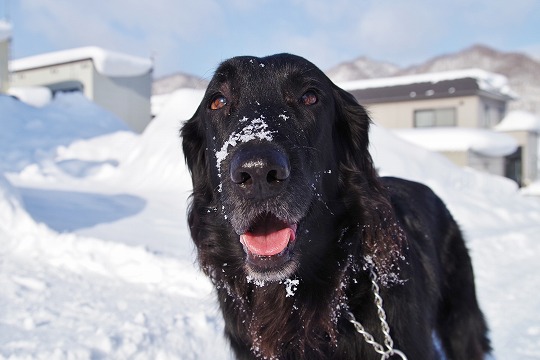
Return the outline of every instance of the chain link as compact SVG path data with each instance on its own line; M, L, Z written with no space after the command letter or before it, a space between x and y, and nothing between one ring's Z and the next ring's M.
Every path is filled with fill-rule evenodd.
M374 337L368 332L365 329L361 323L357 321L351 311L347 311L348 320L353 324L357 332L361 334L366 342L372 346L377 353L381 355L381 360L385 360L394 355L400 356L404 360L408 360L405 354L399 350L394 349L394 344L390 334L390 329L386 319L386 314L383 307L383 301L380 295L380 290L377 284L377 277L374 270L370 268L370 277L372 284L372 290L374 294L374 302L377 308L378 317L379 317L384 338L384 346L375 341Z

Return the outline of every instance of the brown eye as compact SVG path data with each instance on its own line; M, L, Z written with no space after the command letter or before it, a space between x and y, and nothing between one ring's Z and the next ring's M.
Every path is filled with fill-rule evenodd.
M219 94L220 95L215 95L212 99L210 105L210 109L213 110L218 110L222 108L227 105L227 100L223 95Z
M301 100L304 105L309 106L314 104L318 102L318 98L316 94L312 91L308 91L302 95Z

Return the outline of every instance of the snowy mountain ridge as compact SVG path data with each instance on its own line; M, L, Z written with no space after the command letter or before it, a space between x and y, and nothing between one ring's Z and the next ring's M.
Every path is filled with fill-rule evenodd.
M394 65L362 57L339 65L328 70L327 73L331 79L337 82L405 75L438 72L463 69L478 68L506 76L509 81L510 88L519 95L518 99L509 103L509 110L525 110L533 113L540 114L540 61L520 53L500 51L484 45L475 45L457 52L438 56L419 64L404 68Z
M364 79L387 77L392 76L399 72L400 70L399 66L389 63L376 61L364 56L362 56L354 60L340 64L330 69L325 73L335 82L340 82Z
M520 110L531 112L540 115L540 61L522 53L500 51L485 45L478 44L454 53L445 54L429 59L419 64L404 68L388 62L380 61L364 56L339 64L327 70L326 74L335 82L340 83L366 79L386 78L396 76L429 73L477 68L494 73L503 75L508 78L510 89L519 95L517 99L509 103L509 111ZM167 95L178 89L184 88L203 89L207 86L208 81L199 77L179 72L153 80L152 95Z
M152 86L152 95L160 95L169 94L176 90L183 88L205 89L209 82L196 76L179 72L154 79Z

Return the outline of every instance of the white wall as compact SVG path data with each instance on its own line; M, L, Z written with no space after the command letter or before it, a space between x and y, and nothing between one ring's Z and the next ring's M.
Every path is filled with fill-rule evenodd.
M440 99L430 99L414 101L407 101L372 104L366 106L373 120L384 127L389 128L410 128L414 127L414 110L422 110L444 108L455 108L457 117L457 126L462 127L478 127L479 105L479 98L476 96L468 96L466 97L460 97Z
M150 101L151 95L152 73L149 72L140 76L132 77L108 77L94 71L94 101L101 106L112 112L124 120L134 130L141 133L151 120L151 106Z

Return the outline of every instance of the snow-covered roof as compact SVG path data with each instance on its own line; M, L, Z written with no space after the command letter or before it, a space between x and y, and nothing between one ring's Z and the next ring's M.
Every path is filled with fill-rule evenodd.
M518 147L517 141L508 135L485 129L465 128L437 127L435 128L426 128L404 129L394 130L397 135L405 140L433 151L472 151L487 156L497 157L509 155L515 151Z
M11 37L11 33L12 27L11 29L11 24L3 20L0 20L0 41L3 41L10 38Z
M494 127L498 131L528 131L533 132L540 133L540 118L532 113L524 111L517 110L508 113L499 124Z
M349 91L376 88L381 88L408 85L422 83L430 83L434 84L444 81L464 79L471 78L476 80L479 88L482 90L499 93L514 97L515 95L508 86L508 79L502 75L493 73L480 69L467 69L441 72L418 74L392 77L360 80L340 83L338 85L345 90Z
M137 57L96 47L83 47L66 50L42 54L10 61L10 70L14 72L72 62L88 59L92 60L97 71L104 75L114 77L119 77L140 76L150 71L153 65L151 59Z

